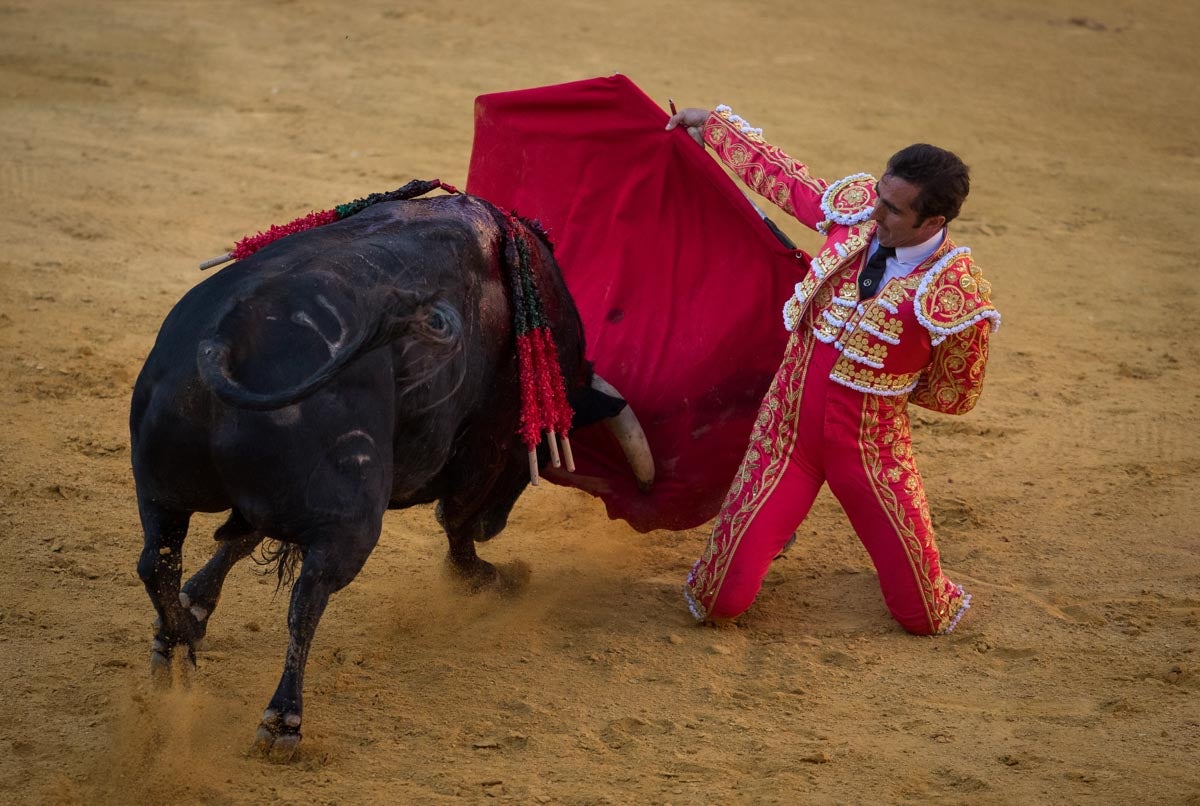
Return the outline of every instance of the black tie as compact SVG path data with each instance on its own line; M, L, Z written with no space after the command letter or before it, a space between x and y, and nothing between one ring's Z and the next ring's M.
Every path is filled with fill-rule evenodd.
M874 296L878 290L885 271L888 258L894 255L896 250L892 247L879 246L860 272L858 280L859 296L860 301L868 299Z

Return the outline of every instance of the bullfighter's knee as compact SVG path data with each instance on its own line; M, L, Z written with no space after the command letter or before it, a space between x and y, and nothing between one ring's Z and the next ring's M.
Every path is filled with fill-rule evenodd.
M720 622L732 620L740 616L749 609L756 599L757 590L753 591L731 591L727 592L723 590L713 601L708 609L704 621L709 622Z
M684 587L684 595L690 611L697 620L703 623L717 624L731 621L744 613L754 603L759 587L743 588L737 586L723 585L716 595L703 602L699 601L690 579Z
M963 591L962 587L947 582L948 587L936 591L931 599L927 595L915 596L898 596L893 592L890 596L885 590L885 601L894 620L908 633L920 636L948 634L954 630L970 606L971 596Z

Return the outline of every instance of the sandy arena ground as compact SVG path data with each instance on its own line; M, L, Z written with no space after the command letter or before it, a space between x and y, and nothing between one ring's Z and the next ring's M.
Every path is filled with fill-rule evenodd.
M599 0L546 3L111 2L0 0L0 682L0 801L20 803L724 803L1200 803L1200 558L1197 553L1199 428L1195 211L1200 208L1200 5L1180 0L817 3ZM389 515L380 546L356 582L332 599L308 664L304 741L295 764L277 767L246 755L257 720L277 681L285 642L285 599L247 565L232 573L193 687L161 694L148 685L152 609L133 568L140 548L126 427L129 390L166 311L200 276L195 265L250 231L419 177L465 184L475 95L613 73L625 72L664 105L730 105L826 178L879 169L893 149L920 139L953 147L973 166L975 189L954 235L974 249L1004 314L980 408L961 420L917 412L917 446L949 574L975 592L974 608L951 638L906 636L889 620L867 558L834 501L823 495L792 553L774 565L761 600L735 630L692 627L678 590L707 532L637 534L579 491L545 486L525 493L505 535L482 550L493 561L528 560L534 576L521 598L463 597L443 577L445 543L428 508ZM186 568L205 560L218 515L195 518Z

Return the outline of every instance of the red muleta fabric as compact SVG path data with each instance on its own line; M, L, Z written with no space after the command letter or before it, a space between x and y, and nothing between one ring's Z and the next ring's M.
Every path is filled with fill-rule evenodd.
M571 433L577 473L546 469L545 478L599 495L611 518L625 519L638 531L691 528L715 517L742 458L757 408L780 361L786 341L780 310L807 267L807 255L781 245L733 181L683 130L663 131L669 116L626 77L618 75L541 88L484 95L476 99L475 136L466 191L543 224L584 322L589 357L599 373L623 393L645 429L656 463L656 483L649 493L640 493L616 442L601 425Z

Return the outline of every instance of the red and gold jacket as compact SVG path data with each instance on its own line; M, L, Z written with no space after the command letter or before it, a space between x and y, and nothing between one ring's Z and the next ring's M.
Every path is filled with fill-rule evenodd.
M826 242L783 309L784 326L795 333L810 330L815 338L833 345L841 353L830 373L830 380L866 393L880 395L908 395L913 404L951 414L962 414L974 407L982 389L990 335L1000 324L1000 315L990 302L990 286L972 260L969 249L956 246L949 237L907 277L890 279L873 298L859 302L857 280L876 226L870 219L876 200L875 179L868 174L854 174L831 184L810 176L807 167L764 141L761 132L721 105L708 118L703 127L704 142L751 188L803 223L826 236Z

